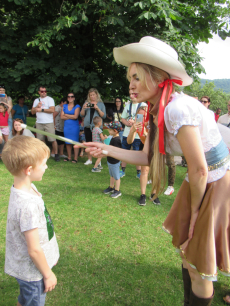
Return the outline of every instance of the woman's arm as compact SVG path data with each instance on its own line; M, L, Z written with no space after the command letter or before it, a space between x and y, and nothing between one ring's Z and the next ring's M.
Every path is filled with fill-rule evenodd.
M142 127L142 123L138 122L139 123L134 123L131 128L128 136L127 137L127 142L128 144L132 144L135 139L136 133L137 135L137 130L140 129L141 131Z
M2 103L7 106L7 110L8 114L10 114L12 107L12 105L10 105L2 101L1 103Z
M82 117L85 117L86 113L86 110L90 108L88 106L87 108L87 103L89 102L85 102L83 105L82 109L80 113L81 118Z
M68 119L66 115L63 110L63 109L62 107L60 118L63 120L68 120Z
M97 104L94 105L95 111L96 109L98 113L101 118L105 119L106 117L106 113L104 104L102 102L101 108L103 109L100 109Z
M67 119L70 119L77 120L79 116L80 111L80 107L79 107L75 109L74 115L66 114L65 115Z
M97 158L102 157L110 156L114 158L125 162L131 164L144 166L148 166L148 135L145 143L143 151L126 150L112 146L107 145L100 143L95 143L91 142L83 144L87 146L86 152L90 152L91 155ZM102 153L102 149L108 152L108 154L106 155Z
M199 211L200 206L206 189L208 172L207 164L204 153L200 133L198 127L190 126L182 126L179 130L177 137L183 153L187 162L188 168L188 172L189 182L191 193L191 217L189 233L189 239L191 239L193 235L194 228Z

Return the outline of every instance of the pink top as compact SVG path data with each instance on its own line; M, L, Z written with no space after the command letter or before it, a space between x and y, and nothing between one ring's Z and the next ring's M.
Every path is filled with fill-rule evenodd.
M8 121L9 115L7 111L5 112L5 116L4 118L2 111L0 114L0 126L2 126L7 127L8 125Z

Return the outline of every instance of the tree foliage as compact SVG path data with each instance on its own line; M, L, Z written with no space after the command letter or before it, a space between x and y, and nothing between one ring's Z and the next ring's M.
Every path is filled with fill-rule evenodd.
M70 90L75 92L81 100L85 98L87 92L90 87L97 87L104 98L110 98L118 94L122 96L128 95L128 87L125 78L125 68L118 65L114 62L112 50L116 47L129 43L139 41L142 36L149 35L156 37L168 43L177 50L180 59L191 76L196 77L196 73L205 72L200 63L201 59L197 52L196 45L202 41L207 41L212 37L212 33L217 33L223 38L229 35L227 22L223 22L229 13L229 6L221 6L226 1L200 0L179 1L175 0L145 0L138 2L131 0L48 0L2 0L0 7L0 18L1 52L0 56L2 72L0 77L0 81L6 85L8 92L28 94L34 94L37 90L38 85L43 84L52 92L57 92L65 94Z
M202 86L200 82L194 82L191 86L184 88L183 92L193 97L198 97L199 101L202 96L209 96L210 98L211 103L209 108L215 112L217 108L221 108L223 114L227 113L228 109L227 108L228 101L230 100L230 94L225 93L222 89L219 89L215 90L215 85L213 82L209 82L205 81L207 82Z
M226 93L230 93L230 79L212 79L214 80L206 79L200 79L201 84L202 86L207 82L213 82L215 85L215 89L221 89Z

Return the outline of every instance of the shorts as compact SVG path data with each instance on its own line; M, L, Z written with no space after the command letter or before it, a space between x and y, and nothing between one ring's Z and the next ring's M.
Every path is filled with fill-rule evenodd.
M7 126L8 127L0 128L0 129L3 135L4 135L8 136L10 132L9 131L9 127Z
M21 280L16 278L17 282L19 283L20 289L20 293L18 297L18 302L23 306L44 306L45 304L46 293L44 293L45 288L43 278L39 281L33 281L29 282Z
M55 135L57 135L63 137L64 137L64 132L62 132L55 130ZM56 139L58 145L64 145L64 142L60 140Z
M85 134L84 133L80 135L79 136L79 141L82 142L86 142Z
M86 142L92 142L92 132L90 128L86 128L85 126L84 130Z
M127 137L123 136L122 145L122 149L130 150L131 148L131 146L133 146L133 150L138 151L139 151L140 143L141 145L141 140L139 139L135 139L133 143L132 144L128 144L127 141Z
M119 180L120 178L120 162L116 163L117 164L112 164L107 161L108 166L109 170L110 177L112 177L116 180Z
M43 123L45 124L40 123L36 123L36 128L43 131L53 134L55 134L54 123ZM42 141L45 141L45 136L41 134L37 133L37 138ZM53 142L57 139L48 136L47 138L49 142Z

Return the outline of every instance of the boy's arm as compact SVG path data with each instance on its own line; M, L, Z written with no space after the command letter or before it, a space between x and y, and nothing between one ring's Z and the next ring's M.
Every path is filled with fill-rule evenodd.
M46 258L42 249L40 245L38 229L37 228L27 231L25 231L24 234L26 239L28 252L29 255L33 261L33 262L37 268L43 276L44 280L45 290L44 292L52 291L57 283L57 280L55 275L52 271L48 265Z
M103 132L101 132L100 135L101 140L103 140L107 139L107 135L103 135Z

